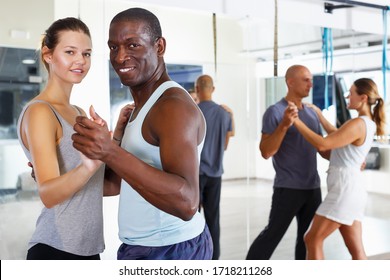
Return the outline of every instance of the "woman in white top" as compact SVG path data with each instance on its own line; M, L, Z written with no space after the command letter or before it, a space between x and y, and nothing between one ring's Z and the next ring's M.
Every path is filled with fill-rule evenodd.
M355 81L351 87L348 97L349 101L348 108L358 111L358 116L346 122L338 130L323 117L319 108L313 106L318 115L322 125L328 134L325 138L313 132L297 117L294 123L295 126L305 138L309 142L320 151L331 150L327 181L328 193L315 215L311 226L305 236L305 242L307 250L307 259L324 259L323 241L338 228L353 259L367 259L362 240L362 227L361 222L365 210L367 194L359 179L361 172L361 167L372 145L375 133L379 137L384 135L384 103L378 92L376 84L370 79L362 78ZM294 103L289 105L295 107Z

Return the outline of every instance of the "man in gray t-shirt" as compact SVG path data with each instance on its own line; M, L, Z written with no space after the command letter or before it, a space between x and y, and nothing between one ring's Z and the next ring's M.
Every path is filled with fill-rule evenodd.
M310 224L317 208L322 201L319 176L317 170L317 150L305 140L293 125L294 119L298 116L311 129L321 135L320 123L315 111L303 104L302 99L308 96L312 85L312 75L306 67L299 65L293 65L286 72L286 82L288 89L287 96L267 109L263 117L262 137L259 146L262 156L266 159L272 157L273 165L276 173L274 181L274 190L272 198L272 204L268 224L253 242L249 250L246 258L250 260L257 259L269 259L287 230L294 217L297 221L297 237L295 251L295 259L306 259L306 248L304 242L304 235ZM290 101L298 107L298 112L293 106L289 106ZM322 153L323 157L328 158L329 153Z
M200 203L199 210L203 208L206 221L212 237L214 250L212 259L215 260L219 258L220 252L220 246L219 242L220 234L219 209L221 190L221 179L223 172L223 155L228 145L229 138L234 135L234 124L232 111L226 105L219 105L212 101L212 94L214 91L213 79L207 75L202 75L197 80L195 85L197 94L199 99L199 106L205 118L207 127L205 141L201 155L199 176L200 194Z

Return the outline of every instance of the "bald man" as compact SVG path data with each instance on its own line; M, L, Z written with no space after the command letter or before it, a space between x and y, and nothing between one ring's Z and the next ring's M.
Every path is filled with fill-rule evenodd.
M223 172L223 158L224 152L227 148L230 137L234 136L234 127L233 112L229 107L215 103L212 99L212 95L215 89L212 78L208 75L202 75L197 80L195 85L197 94L199 101L199 107L203 113L207 125L205 143L201 154L199 178L200 192L200 204L199 209L203 208L205 218L211 234L214 249L212 259L215 260L219 259L220 253L220 213L219 209L221 189L221 180Z
M259 147L263 158L267 159L271 157L276 174L274 180L272 202L268 224L253 242L247 255L248 260L262 260L270 259L274 251L287 230L295 216L297 221L297 236L295 250L295 259L300 260L306 259L306 250L304 240L304 235L310 224L317 208L322 201L319 176L317 170L316 149L306 141L293 125L294 120L298 117L316 133L321 134L320 122L315 111L303 104L302 99L308 96L312 86L312 75L308 69L301 65L293 65L286 72L285 79L288 90L286 96L278 102L267 109L263 117L262 135ZM293 102L298 108L289 107L287 102ZM322 153L323 157L328 158L329 153Z

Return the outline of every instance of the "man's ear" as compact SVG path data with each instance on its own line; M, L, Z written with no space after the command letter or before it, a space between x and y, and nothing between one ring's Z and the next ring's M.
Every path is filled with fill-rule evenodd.
M288 88L292 87L293 85L294 80L290 78L287 78L286 81L285 81Z
M164 37L160 37L157 41L156 43L158 48L158 56L162 56L161 57L165 54L166 45L166 41Z

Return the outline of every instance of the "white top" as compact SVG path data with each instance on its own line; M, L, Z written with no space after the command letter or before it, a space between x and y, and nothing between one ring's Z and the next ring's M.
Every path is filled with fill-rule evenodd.
M361 179L361 172L360 168L366 157L372 145L376 128L376 124L367 117L363 116L361 118L366 122L366 139L362 145L358 146L350 144L340 148L333 150L332 149L327 179L327 184L328 192L324 200L317 210L316 214L345 225L352 225L354 221L360 221L363 219L367 200L367 193Z
M376 125L374 121L370 120L367 116L362 116L358 117L364 120L366 124L366 138L363 144L359 146L354 146L356 145L351 144L332 150L330 158L330 166L341 167L356 168L360 168L366 157L372 145L376 129Z
M119 237L122 242L129 245L156 246L164 246L178 243L189 240L196 237L203 232L205 225L205 221L203 215L197 211L190 221L184 221L157 208L148 202L125 181L122 179L119 207ZM152 145L145 141L142 135L142 126L145 118L149 111L161 95L170 87L182 87L174 81L168 81L159 86L140 110L135 120L128 123L123 137L121 147L146 163L158 169L162 170L160 154L160 147ZM202 142L198 147L198 160L200 155L204 143L204 138Z

